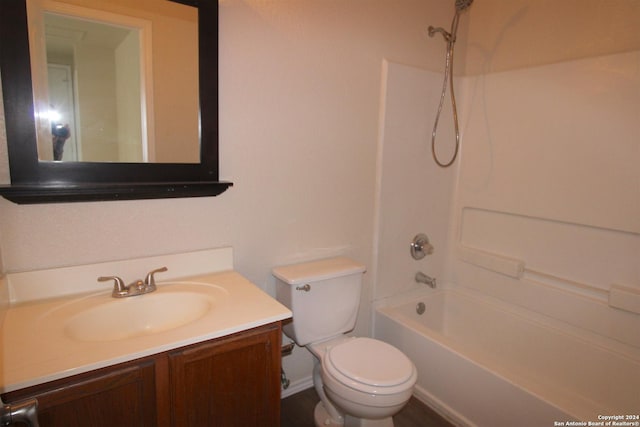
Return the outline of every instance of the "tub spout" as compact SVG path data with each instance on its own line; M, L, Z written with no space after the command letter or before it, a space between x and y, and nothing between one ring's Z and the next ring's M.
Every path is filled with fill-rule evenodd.
M415 276L415 281L418 283L423 283L432 288L436 288L436 278L433 278L421 272L417 272Z

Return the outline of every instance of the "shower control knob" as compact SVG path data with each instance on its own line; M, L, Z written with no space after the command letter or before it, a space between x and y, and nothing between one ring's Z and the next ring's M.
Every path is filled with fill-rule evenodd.
M429 243L429 239L427 235L423 233L419 233L421 234L416 235L410 245L410 249L411 255L415 260L419 260L430 254L434 253L434 247Z

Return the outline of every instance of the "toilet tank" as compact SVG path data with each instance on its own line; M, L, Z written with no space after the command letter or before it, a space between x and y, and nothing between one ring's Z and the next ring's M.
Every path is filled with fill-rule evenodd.
M273 268L273 274L276 278L276 298L293 312L293 322L283 326L284 333L301 346L320 341L351 331L355 326L360 299L362 277L366 266L344 257L340 257Z

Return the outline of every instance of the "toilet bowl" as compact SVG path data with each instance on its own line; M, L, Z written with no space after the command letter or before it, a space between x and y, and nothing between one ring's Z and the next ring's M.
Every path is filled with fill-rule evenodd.
M409 401L417 378L417 372L413 363L401 352L394 347L381 341L369 338L352 338L341 336L336 339L309 345L309 349L318 360L322 390L330 402L318 403L325 406L326 414L316 410L316 425L339 425L343 421L345 426L393 426L392 417ZM327 404L335 406L339 414L345 420L341 420L333 414Z
M369 338L354 338L343 335L353 330L356 322L361 294L362 276L366 269L363 265L345 257L333 258L273 268L273 274L276 278L276 298L293 311L293 322L283 326L283 332L299 345L307 348L314 356L313 382L320 399L314 413L315 424L319 427L393 427L392 416L406 404L411 396L417 377L416 367L401 351L384 342Z

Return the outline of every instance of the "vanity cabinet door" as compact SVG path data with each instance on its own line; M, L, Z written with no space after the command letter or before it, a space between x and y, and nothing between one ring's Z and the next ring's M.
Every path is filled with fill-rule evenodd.
M38 399L38 419L40 427L127 427L156 426L155 364L151 358L136 361L79 375L24 389L4 395L3 399L8 402L34 397Z
M211 426L234 427L278 427L280 422L281 324L278 322L205 343L192 346L169 354L171 393L173 415L172 420L175 427L187 426L192 427Z

